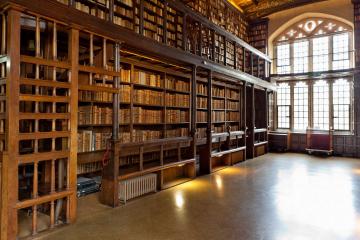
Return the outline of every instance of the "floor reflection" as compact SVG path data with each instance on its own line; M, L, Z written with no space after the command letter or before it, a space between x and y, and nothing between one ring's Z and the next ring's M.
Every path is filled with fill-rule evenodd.
M354 192L354 180L349 169L338 167L326 169L322 172L312 171L308 168L306 164L298 164L288 169L278 170L276 184L274 188L276 211L281 224L284 224L284 231L280 233L275 239L310 239L342 239L350 239L358 227L359 221L354 204L355 199ZM315 232L318 236L306 236L306 232L312 228L312 234ZM305 230L298 233L301 229Z

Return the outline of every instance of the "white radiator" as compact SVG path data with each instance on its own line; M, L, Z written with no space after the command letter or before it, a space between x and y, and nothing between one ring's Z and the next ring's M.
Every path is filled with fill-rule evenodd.
M119 183L119 200L124 203L128 200L147 194L147 193L156 192L157 180L157 175L155 174L150 174L146 175L130 179L121 181Z

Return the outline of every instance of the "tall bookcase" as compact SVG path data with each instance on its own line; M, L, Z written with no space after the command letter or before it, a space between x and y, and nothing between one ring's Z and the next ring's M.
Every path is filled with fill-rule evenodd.
M197 120L199 141L198 139L200 160L200 173L210 173L239 162L245 160L245 151L246 147L245 140L245 129L244 88L243 84L224 77L212 72L208 72L204 78L204 72L202 77L198 76L197 81L197 102L198 100L197 111L198 116ZM207 122L202 122L205 117L207 118ZM203 112L206 106L208 111ZM202 117L199 122L199 115ZM211 114L210 116L206 114Z
M186 5L190 7L192 10L197 12L207 18L212 22L217 25L232 33L238 37L246 41L248 40L248 33L247 35L248 27L248 21L245 16L244 16L228 2L223 0L208 1L206 0L198 0L196 1L183 1Z
M269 19L265 18L267 19L262 19L251 23L250 25L249 32L249 44L262 52L266 54L268 53L268 25ZM266 72L268 71L266 63L263 59L257 57L252 59L254 68L254 74L259 77L263 79L267 78L266 77Z

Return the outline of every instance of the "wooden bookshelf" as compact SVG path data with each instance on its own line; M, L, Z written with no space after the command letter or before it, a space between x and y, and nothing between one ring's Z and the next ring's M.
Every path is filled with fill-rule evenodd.
M240 38L246 41L248 37L247 34L248 25L248 21L245 16L244 16L228 2L223 0L208 1L204 0L199 0L197 1L184 1L192 10L197 12L208 19L215 24L230 32ZM227 23L231 22L231 24Z
M254 131L254 157L257 157L263 155L268 152L268 124L267 111L266 107L268 103L268 93L266 90L262 89L255 89L254 92L254 96L256 100L255 109L255 119L254 124L255 122Z
M5 229L1 234L9 239L16 239L18 230L16 226L18 213L29 211L33 220L31 231L34 236L38 231L38 214L48 215L50 220L49 228L75 221L77 209L76 192L77 176L87 176L102 175L103 183L102 202L111 206L117 206L117 189L119 181L150 173L158 174L159 190L196 177L195 170L200 163L200 173L209 173L226 166L245 160L245 129L251 125L246 116L254 113L254 109L247 111L247 86L242 77L251 83L271 87L270 83L243 73L255 70L248 59L251 54L268 61L267 57L226 31L192 12L176 1L131 0L97 1L88 0L70 1L48 1L38 0L41 4L33 6L27 1L10 0L1 21L1 51L3 56L0 60L0 156L2 191L6 204L1 208ZM146 21L157 28L155 38L145 36ZM115 16L128 20L128 24L116 22ZM118 12L114 5L129 11L125 13ZM258 128L265 128L256 123L251 123ZM55 213L58 204L60 214ZM242 31L236 27L234 31ZM200 36L206 36L206 41Z
M269 66L270 59L265 55L267 30L267 21L252 22L250 26L246 18L230 4L224 0L209 1L203 0L186 2L187 7L179 1L165 0L86 0L66 1L61 0L64 6L67 2L70 8L74 8L84 13L124 28L145 37L172 47L178 48L212 61L231 68L238 71L242 71L254 76L265 80L268 78L270 69ZM239 59L238 54L243 51L244 47L248 53L245 58Z
M268 27L269 19L261 19L250 24L249 33L249 41L250 45L254 47L264 53L267 54L268 50ZM254 68L252 74L259 77L260 78L265 79L268 77L267 72L268 64L262 59L257 57L257 56L252 58Z
M245 87L240 83L231 81L231 79L223 78L217 74L214 77L211 71L208 75L208 82L198 76L197 87L197 97L198 101L197 110L197 114L202 112L206 103L211 105L205 113L207 114L211 113L206 122L199 122L199 118L197 119L198 131L198 137L206 135L205 141L198 141L205 145L199 147L200 163L200 173L206 173L213 172L221 169L225 167L245 160L245 138L244 105L242 89Z

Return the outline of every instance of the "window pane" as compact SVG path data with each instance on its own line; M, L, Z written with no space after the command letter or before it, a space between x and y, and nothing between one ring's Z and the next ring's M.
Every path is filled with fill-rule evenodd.
M314 128L316 129L329 130L329 87L326 81L318 81L314 84L313 91L313 116Z
M277 45L277 73L280 74L286 74L290 73L290 45L288 44Z
M308 72L308 68L309 48L309 42L307 41L303 41L301 42L295 42L293 46L294 48L294 73L301 73Z
M313 39L313 71L325 71L329 70L329 37L327 36L325 37L317 38Z
M294 90L294 129L299 130L305 130L308 126L308 86L303 82L299 82L295 85Z
M346 69L350 67L349 52L349 35L350 34L346 33L344 34L340 34L333 36L333 70Z
M350 130L350 100L351 102L350 93L350 86L349 82L344 79L338 79L333 85L333 101L334 107L333 105L334 113L334 129L337 130Z
M277 102L278 124L278 128L290 128L290 87L289 85L285 83L281 83L278 87L277 92Z

